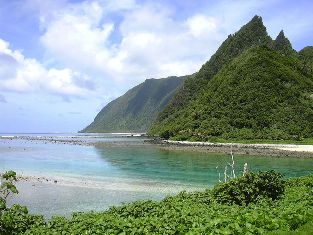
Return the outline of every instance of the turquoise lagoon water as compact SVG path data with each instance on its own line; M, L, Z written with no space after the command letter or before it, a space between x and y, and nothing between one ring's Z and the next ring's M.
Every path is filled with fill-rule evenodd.
M43 214L48 217L55 215L69 215L73 211L104 210L111 206L142 199L154 199L158 200L183 190L202 190L217 183L219 179L219 172L222 176L225 165L230 161L230 156L226 154L215 154L180 151L166 150L150 145L140 145L145 138L133 137L126 137L122 135L48 135L43 139L38 139L37 135L33 135L31 140L26 138L8 139L4 138L0 139L0 171L11 169L20 174L35 176L57 177L59 183L19 183L20 195L11 199L12 203L16 202L28 206L31 212ZM267 157L241 156L234 153L237 174L241 174L244 163L248 163L249 169L255 171L272 169L282 173L287 177L299 176L313 173L313 159L277 158ZM88 143L99 141L105 143L102 147L54 143L47 141L47 137L62 140L80 140Z

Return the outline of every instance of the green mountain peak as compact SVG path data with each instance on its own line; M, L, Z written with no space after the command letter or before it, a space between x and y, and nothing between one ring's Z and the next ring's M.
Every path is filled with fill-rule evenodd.
M283 30L282 29L276 38L273 43L273 48L276 50L281 52L282 54L290 56L291 55L295 55L296 53L296 52L292 47L292 45L288 38L285 35Z
M165 120L171 115L175 116L179 115L179 112L191 102L197 98L204 90L207 84L218 72L221 69L227 65L236 57L246 50L257 45L271 45L272 40L268 34L261 17L256 15L245 25L237 32L229 36L221 45L216 52L201 68L199 72L188 78L181 89L177 93L169 104L159 116L157 121Z
M313 79L303 75L300 61L296 58L286 56L266 46L256 46L247 50L218 72L208 84L203 93L176 116L171 116L152 126L150 133L182 140L188 139L205 140L218 137L226 139L296 139L313 136L313 105L312 101L313 87Z
M198 73L186 80L183 87L160 115L149 131L150 135L158 135L162 137L169 137L173 139L206 140L214 138L235 139L299 139L303 137L313 137L313 81L312 66L313 51L311 47L305 48L297 54L282 30L274 41L268 35L261 17L255 16L237 32L226 39L209 61L204 64Z
M199 72L201 74L202 70L204 70L203 76L199 75L202 78L210 79L224 66L228 63L235 57L241 53L245 50L255 45L261 45L263 44L268 45L271 43L271 39L267 32L266 28L264 25L261 17L256 15L245 25L241 27L239 31L229 36L221 45L216 52L210 59L207 63L204 64Z

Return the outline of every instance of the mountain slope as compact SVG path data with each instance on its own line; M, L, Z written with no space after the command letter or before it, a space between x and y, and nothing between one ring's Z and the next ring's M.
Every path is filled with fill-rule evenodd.
M313 73L313 46L308 46L299 51L299 57L303 62L305 68L307 69L308 73Z
M223 68L211 79L198 97L175 116L171 116L153 125L149 134L155 134L167 138L205 140L216 137L227 139L299 139L313 136L313 75L304 69L302 61L295 56L288 56L280 50L274 50L267 46L254 46L244 52Z
M171 116L175 118L179 116L181 111L201 94L209 81L220 69L228 64L237 56L247 49L257 45L272 45L272 39L269 37L265 27L260 16L254 16L250 22L245 25L236 33L228 36L228 37L221 45L216 52L210 59L210 60L203 65L199 72L188 78L181 89L177 93L169 104L158 118L158 122L161 122Z
M175 93L177 89L181 86L186 77L171 77L160 79L148 79L144 82L128 91L122 96L112 101L102 109L90 125L81 131L82 132L96 133L101 132L145 132L156 118L159 112L163 110Z

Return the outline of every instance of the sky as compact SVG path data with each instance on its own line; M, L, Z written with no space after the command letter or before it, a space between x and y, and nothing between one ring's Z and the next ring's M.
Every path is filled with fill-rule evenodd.
M306 46L313 45L313 1L309 0L214 0L115 0L0 0L0 133L62 133L77 132L92 122L97 113L110 101L124 94L127 90L149 78L158 78L191 74L199 70L228 36L238 30L255 15L261 15L270 36L274 39L282 28L296 50L300 50Z

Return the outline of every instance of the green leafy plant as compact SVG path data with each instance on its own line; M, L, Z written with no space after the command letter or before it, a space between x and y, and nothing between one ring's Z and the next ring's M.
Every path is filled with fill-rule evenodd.
M283 195L285 187L285 183L283 179L281 174L273 171L269 171L265 172L261 172L257 173L249 172L243 176L236 178L230 180L225 183L215 186L212 192L215 198L218 202L228 204L247 205L251 203L254 203L264 198L269 198L273 200L277 200Z
M12 171L8 171L1 175L0 180L1 184L0 185L0 213L1 213L7 209L6 202L6 200L10 194L16 194L19 192L14 184L17 180L16 176L16 172Z
M14 183L17 181L16 172L12 171L8 171L1 175L0 198L0 234L7 235L13 235L22 233L34 225L38 226L44 224L43 216L30 215L27 208L23 206L17 205L13 205L10 209L7 205L7 199L10 195L19 193Z

